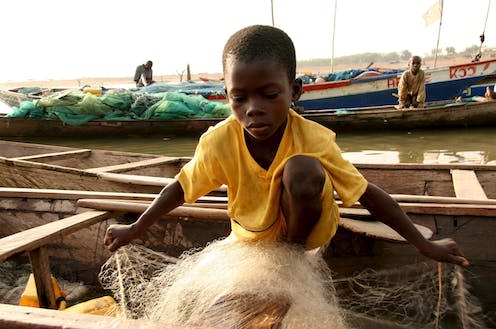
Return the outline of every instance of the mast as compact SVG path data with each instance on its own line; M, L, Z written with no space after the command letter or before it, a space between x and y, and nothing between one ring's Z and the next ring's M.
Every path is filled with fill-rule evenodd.
M480 36L480 45L478 54L479 58L482 56L482 46L485 39L485 31L487 24L487 22L491 5L491 0L489 0L488 5L487 14L486 12L486 17L482 34Z
M437 42L435 52L434 68L436 68L438 51L439 45L440 36L442 23L443 9L443 0L439 0L440 8L440 17L438 33Z
M271 0L271 12L272 22L272 26L275 26L274 21L274 11L273 4L273 0Z
M336 24L336 20L337 14L336 16L337 10L337 0L335 0L334 3L335 3L334 10L333 30L332 40L332 44L331 61L331 73L335 72L334 71L334 48L335 40Z

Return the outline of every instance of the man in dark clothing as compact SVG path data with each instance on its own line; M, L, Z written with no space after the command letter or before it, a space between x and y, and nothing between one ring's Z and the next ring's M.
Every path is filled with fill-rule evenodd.
M149 60L144 64L137 66L134 77L134 80L136 84L136 87L141 87L149 85L153 83L153 73L152 68L153 62Z

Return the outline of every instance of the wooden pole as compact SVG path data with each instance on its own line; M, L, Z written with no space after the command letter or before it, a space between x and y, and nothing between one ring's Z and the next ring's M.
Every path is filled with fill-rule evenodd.
M334 71L334 52L335 38L336 26L336 22L337 14L336 16L337 10L337 0L335 0L334 5L335 3L334 10L334 15L333 26L332 43L331 62L331 73L335 72Z
M34 278L40 307L44 308L57 309L57 307L54 290L51 281L51 273L47 251L46 251L45 247L40 247L29 252L29 256L32 270Z
M439 45L440 36L442 23L443 9L443 0L439 0L440 2L440 19L438 33L437 42L435 52L434 68L436 68L438 51Z
M275 26L274 17L274 11L273 4L273 0L271 0L271 14L272 22L272 26Z

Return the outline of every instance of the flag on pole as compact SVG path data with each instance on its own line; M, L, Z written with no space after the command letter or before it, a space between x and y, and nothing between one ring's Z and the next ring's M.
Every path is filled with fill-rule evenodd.
M426 26L428 26L441 19L442 11L442 0L438 0L429 8L423 16L424 20L425 20Z

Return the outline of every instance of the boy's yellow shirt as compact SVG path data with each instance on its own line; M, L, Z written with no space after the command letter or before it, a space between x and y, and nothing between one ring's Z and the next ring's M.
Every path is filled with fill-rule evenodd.
M288 121L279 148L273 161L268 170L263 169L251 156L245 142L243 128L233 115L229 117L210 129L201 136L193 158L176 176L184 191L186 202L192 202L223 184L228 186L228 213L231 218L231 225L234 236L244 240L276 239L285 233L285 221L280 208L281 182L284 165L288 159L296 155L304 155L318 158L327 173L326 182L322 193L323 207L321 218L310 235L306 245L307 249L312 249L326 243L336 232L339 219L339 211L333 196L333 189L338 193L345 206L349 206L356 202L364 192L368 183L353 165L342 157L341 151L335 141L335 133L315 122L305 119L290 109L288 113Z
M425 75L424 71L420 69L415 76L410 70L403 72L398 85L398 97L401 102L405 102L407 95L417 95L416 100L420 103L424 103L426 98L425 87Z

